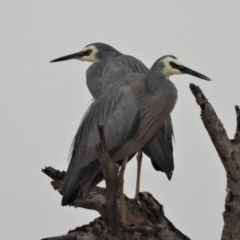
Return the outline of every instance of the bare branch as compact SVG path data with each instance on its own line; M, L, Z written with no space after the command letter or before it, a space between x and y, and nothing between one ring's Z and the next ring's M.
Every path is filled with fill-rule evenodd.
M193 84L190 84L190 88L192 92L195 97L198 104L201 108L201 117L205 127L207 130L212 141L225 168L226 170L227 160L231 158L232 150L232 146L230 141L224 128L222 123L221 122L218 118L214 110L211 105L206 98L199 87Z
M123 224L119 224L118 228L121 230L118 236L116 233L116 239L120 239L124 236L126 240L131 239L139 240L152 239L186 240L190 239L182 233L165 217L163 207L150 193L145 192L139 194L139 204L135 201L126 197L125 198L127 221L130 225ZM112 235L109 235L108 226L101 216L89 224L79 227L65 235L52 238L46 238L45 240L60 240L67 239L65 240L80 239L84 240L107 239L114 239ZM98 187L94 187L90 192L87 198L83 200L78 199L74 201L73 206L86 208L96 210L104 217L105 211L102 206L105 201L106 191L105 189ZM51 167L46 167L42 171L55 181L50 182L56 191L57 189L60 194L64 179L65 172L61 172ZM119 201L117 201L117 208L119 212Z
M106 184L106 202L103 204L104 212L105 210L104 219L106 221L106 225L109 226L110 229L112 233L115 233L120 230L118 229L119 217L117 210L118 187L117 175L118 171L118 165L110 159L107 149L106 142L104 134L104 127L99 125L100 143L96 146L96 150L99 156L99 159L103 173Z
M240 111L239 106L236 105L235 108L236 113L237 117L237 123L236 132L234 138L233 142L234 141L236 143L240 143Z
M102 215L104 215L104 210L102 205L105 201L105 188L95 187L89 193L87 198L83 200L82 199L78 199L73 202L70 206L76 207L80 207L92 210L96 210L97 211ZM58 190L58 191L62 196L62 193L63 181L66 174L67 173L63 171L61 172L51 167L44 167L46 168L41 170L52 179L55 180L51 182L52 187L53 185L54 190Z
M222 234L222 240L236 240L240 239L240 143L239 139L240 129L240 111L238 106L235 107L237 116L237 128L234 139L230 141L224 128L222 123L218 118L214 110L211 105L206 98L199 87L194 85L195 84L190 84L190 88L192 92L195 97L197 102L201 109L201 117L205 127L208 132L211 139L213 143L225 169L227 174L227 196L225 200L225 212L223 213L224 221L224 226Z

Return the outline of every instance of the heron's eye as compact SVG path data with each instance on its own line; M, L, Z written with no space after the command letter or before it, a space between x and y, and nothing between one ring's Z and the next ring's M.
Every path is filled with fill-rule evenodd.
M178 65L175 63L171 61L170 63L169 61L169 65L173 68L177 68Z
M85 53L87 54L85 55L90 55L92 52L91 48L90 50L89 48Z
M183 65L179 65L174 62L170 61L172 62L169 62L169 63L172 68L179 69L180 70L184 68L184 66Z

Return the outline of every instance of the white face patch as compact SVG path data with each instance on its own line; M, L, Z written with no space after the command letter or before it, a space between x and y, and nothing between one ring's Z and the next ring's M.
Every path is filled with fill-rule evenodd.
M165 67L164 66L163 73L166 76L168 76L176 74L183 74L182 72L177 69L172 67L169 63L172 62L177 63L175 64L180 65L184 66L183 65L178 59L175 59L169 56L168 56L160 61L163 62Z
M81 50L83 52L87 52L85 51L90 50L92 51L90 55L81 57L79 60L81 61L96 62L98 61L96 57L96 54L98 50L97 49L95 46L89 46L87 47L86 47Z

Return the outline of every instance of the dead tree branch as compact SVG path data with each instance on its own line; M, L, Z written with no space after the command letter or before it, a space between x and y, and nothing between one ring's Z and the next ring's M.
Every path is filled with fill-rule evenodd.
M227 196L225 200L225 210L223 214L224 221L224 225L222 235L222 240L240 240L240 166L240 111L238 106L235 107L237 116L237 127L234 139L230 140L227 135L226 131L211 105L208 101L199 87L193 84L190 84L190 88L192 92L195 97L197 102L201 109L201 117L204 125L217 151L223 165L226 171L227 179Z
M103 203L103 208L105 212L104 217L104 219L111 232L114 233L119 232L119 227L118 229L119 221L119 216L117 210L118 187L117 175L118 173L118 165L110 159L107 149L104 133L104 127L99 125L100 143L96 146L96 150L99 156L99 159L103 173L106 184L106 201L107 202Z
M240 143L240 110L239 106L236 105L235 107L237 118L237 125L236 132L234 137L234 141L237 145L238 144Z
M189 240L189 238L182 233L165 217L162 205L158 203L156 199L148 192L140 193L139 200L140 204L133 200L125 197L126 210L128 225L122 224L118 222L118 227L121 231L117 234L114 234L116 238L113 237L111 233L109 233L107 223L103 220L105 212L102 206L105 201L106 189L98 187L94 187L91 191L87 198L83 200L77 199L71 206L96 210L103 216L96 219L91 223L70 231L65 235L42 239L45 240L67 240L78 239L82 240L115 239L127 239L144 240L146 239L163 240L167 239L172 240ZM61 172L51 167L46 167L42 171L53 180L51 183L54 189L57 190L61 194L62 185L64 180L65 172ZM119 200L116 204L119 212Z

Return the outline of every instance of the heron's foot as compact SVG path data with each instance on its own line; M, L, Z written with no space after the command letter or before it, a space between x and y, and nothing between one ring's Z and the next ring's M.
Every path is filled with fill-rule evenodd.
M130 199L131 200L135 201L136 202L137 202L139 208L142 208L142 205L140 201L139 200L139 196L138 195L136 196L135 194L135 197Z

